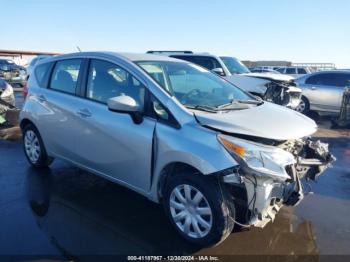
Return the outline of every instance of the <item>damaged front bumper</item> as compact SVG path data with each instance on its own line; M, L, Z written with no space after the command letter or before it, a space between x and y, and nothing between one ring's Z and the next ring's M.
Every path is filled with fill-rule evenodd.
M293 154L296 159L296 163L285 167L289 178L284 181L278 180L263 174L254 173L246 167L238 166L234 168L230 174L223 175L222 180L227 186L232 194L234 203L240 205L239 209L244 213L238 218L238 222L244 224L259 227L263 227L268 223L273 220L280 209L283 205L296 206L304 197L303 187L301 181L302 178L314 180L336 160L328 149L328 145L319 141L313 141L309 139L284 142L279 146ZM236 193L240 190L240 194Z

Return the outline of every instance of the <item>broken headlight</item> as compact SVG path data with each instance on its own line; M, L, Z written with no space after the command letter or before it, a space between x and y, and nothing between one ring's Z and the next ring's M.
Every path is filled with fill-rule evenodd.
M290 153L286 151L279 148L264 145L245 140L219 134L218 139L225 148L232 156L242 167L251 172L258 175L267 175L281 180L285 180L290 178L286 171L285 167L292 164L296 163L294 156Z

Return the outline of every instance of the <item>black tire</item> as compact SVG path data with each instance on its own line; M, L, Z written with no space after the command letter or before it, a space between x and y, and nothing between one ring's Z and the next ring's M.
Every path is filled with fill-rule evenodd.
M226 239L232 231L234 226L235 212L234 204L228 194L226 188L220 185L218 179L215 177L207 177L203 175L190 173L178 174L171 177L165 186L163 198L163 204L166 214L177 232L186 240L201 247L213 246L217 245ZM184 184L189 185L200 191L207 201L212 211L212 225L210 231L203 237L192 237L182 232L175 222L171 213L170 204L170 200L171 194L176 187Z
M54 159L52 157L48 156L43 142L39 132L36 127L32 124L27 124L23 129L23 147L25 155L28 161L33 167L38 168L45 168L49 167L52 163ZM28 132L33 132L37 138L39 147L40 149L39 157L35 161L31 159L27 152L26 147L25 137Z
M308 114L310 110L310 104L308 99L304 96L303 97L302 95L301 100L304 105L304 109L303 110L299 109L297 111L303 114Z

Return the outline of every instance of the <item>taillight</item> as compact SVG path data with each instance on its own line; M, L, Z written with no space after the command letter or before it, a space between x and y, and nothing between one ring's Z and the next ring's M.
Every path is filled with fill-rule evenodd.
M27 82L25 82L22 89L22 94L25 99L28 93Z

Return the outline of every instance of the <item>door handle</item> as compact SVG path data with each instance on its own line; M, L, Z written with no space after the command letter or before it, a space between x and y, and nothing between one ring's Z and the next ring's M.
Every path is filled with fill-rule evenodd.
M43 102L47 101L45 96L43 95L38 95L38 97L37 97L39 101L39 102Z
M92 113L87 109L79 109L77 112L78 115L85 118L93 116L92 115Z
M313 86L312 85L311 90L316 90L317 88Z

